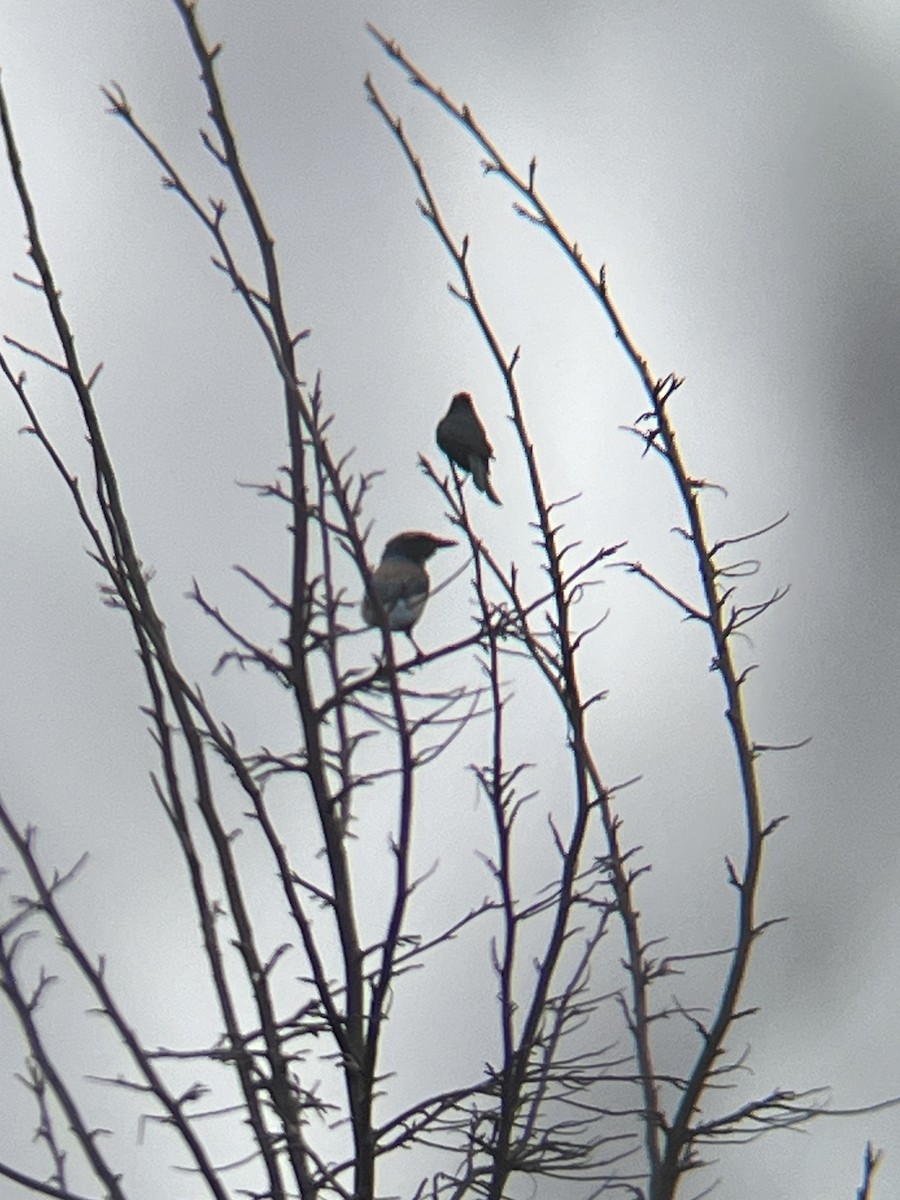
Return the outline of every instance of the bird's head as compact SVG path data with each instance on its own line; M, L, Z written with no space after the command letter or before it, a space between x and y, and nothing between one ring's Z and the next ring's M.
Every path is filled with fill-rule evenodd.
M467 392L458 392L452 398L450 412L474 412L474 406L471 394Z
M424 531L404 531L387 541L382 559L400 558L423 564L440 548L448 547L458 544L453 540L440 538Z

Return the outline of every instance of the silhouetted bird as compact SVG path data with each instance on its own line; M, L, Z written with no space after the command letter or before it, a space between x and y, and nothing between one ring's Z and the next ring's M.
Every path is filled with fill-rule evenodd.
M423 564L440 548L456 545L456 541L439 538L423 531L406 531L391 538L386 544L380 564L373 573L371 591L364 596L361 608L363 618L369 626L379 626L383 612L390 629L404 631L412 638L410 630L420 616L427 600L429 589L429 577Z
M484 428L475 411L471 395L464 391L453 396L449 409L437 426L436 439L439 447L453 463L471 474L475 487L497 505L502 504L492 487L489 478L489 462L494 456Z

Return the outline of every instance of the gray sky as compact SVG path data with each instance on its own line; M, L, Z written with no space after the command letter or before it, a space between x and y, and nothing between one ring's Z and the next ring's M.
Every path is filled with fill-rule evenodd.
M321 367L337 444L356 447L360 469L388 468L372 500L376 545L403 526L444 529L440 498L414 470L417 452L433 453L433 425L453 390L473 390L497 450L496 483L505 507L478 513L484 535L509 558L527 558L526 489L497 377L467 313L445 291L451 268L415 208L412 178L361 89L367 70L402 114L458 233L471 233L473 263L505 345L521 344L526 413L551 494L586 493L568 516L577 535L598 544L629 539L630 553L669 578L689 579L668 480L619 429L644 408L636 383L583 289L536 231L510 215L510 194L481 175L474 149L409 87L363 31L368 18L393 37L453 96L468 103L510 159L522 166L536 153L543 192L595 265L603 261L627 323L657 374L685 374L675 418L690 469L728 487L706 510L716 535L732 535L792 514L759 548L765 563L751 599L790 582L789 598L753 630L752 656L761 664L748 695L758 741L814 740L809 749L762 763L768 813L791 816L771 845L764 895L767 914L791 917L761 943L747 996L763 1013L749 1028L755 1091L829 1084L840 1109L899 1094L900 875L897 582L900 295L900 29L887 2L820 2L450 3L249 4L204 0L202 23L225 46L221 74L240 141L279 245L295 324L313 328L301 361L309 379ZM178 19L167 2L123 5L113 0L7 0L0 22L0 64L40 220L85 362L105 362L98 398L144 560L154 566L160 607L189 668L251 742L265 740L279 718L240 677L208 678L223 646L183 596L193 577L255 630L276 628L230 571L235 561L278 580L284 573L283 516L234 482L269 479L284 456L277 383L238 303L209 264L209 245L123 126L106 117L98 86L114 78L205 196L224 187L195 138L205 110ZM124 619L99 605L95 575L65 496L8 393L0 394L0 789L16 813L40 826L46 861L64 863L87 847L92 861L70 901L159 1042L183 1037L199 1006L188 988L174 1012L153 962L174 962L194 934L168 869L168 848L145 776L153 758L138 705L144 701ZM661 599L612 574L606 589L611 615L590 653L597 680L612 693L596 726L609 779L644 776L624 807L629 831L656 863L641 898L652 931L675 933L692 948L731 911L721 860L738 838L721 729L707 733L721 706L701 641ZM813 1125L807 1135L777 1135L723 1160L720 1197L851 1197L867 1137L888 1150L877 1195L900 1192L897 1112ZM21 223L6 176L0 178L0 326L20 339L46 345L46 326L36 298L10 280L27 269ZM432 843L480 890L471 848L480 812L469 780L434 805ZM67 393L33 363L26 365L34 399L82 473L88 463ZM436 596L420 629L427 646L466 620L465 580ZM524 746L546 729L523 699L517 714ZM141 923L142 952L123 940L126 915ZM150 1168L136 1148L135 1180Z

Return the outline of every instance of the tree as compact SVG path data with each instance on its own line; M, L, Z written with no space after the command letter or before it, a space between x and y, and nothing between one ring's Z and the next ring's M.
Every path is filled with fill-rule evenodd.
M292 326L274 241L239 153L215 71L220 49L205 42L191 3L176 3L202 79L211 118L203 144L227 178L238 202L203 201L115 86L106 90L110 106L142 143L213 243L216 265L241 299L270 356L281 399L290 460L278 478L255 489L284 509L291 534L286 589L244 566L238 570L280 622L271 643L243 630L195 583L192 599L226 637L221 669L263 673L294 724L291 738L250 746L182 670L128 517L95 399L102 376L81 363L31 202L6 105L2 122L37 277L59 343L55 350L12 344L64 378L74 393L90 448L94 486L86 489L49 433L29 385L4 356L3 371L76 505L109 604L127 616L146 680L148 713L160 763L152 784L189 886L199 933L198 961L211 982L210 1040L157 1050L136 1031L105 970L68 919L62 890L76 872L43 866L32 833L4 807L0 818L30 891L3 926L4 989L25 1039L27 1080L53 1167L48 1185L7 1163L0 1171L33 1191L69 1196L99 1185L110 1196L134 1194L97 1136L80 1089L42 1039L39 1011L51 977L28 958L32 932L51 930L121 1048L123 1067L96 1071L176 1140L194 1194L374 1196L390 1189L421 1195L512 1195L531 1181L659 1199L676 1195L722 1143L805 1122L818 1110L818 1094L743 1087L745 986L754 943L772 922L757 911L764 846L781 821L763 814L757 772L759 756L782 747L753 741L743 705L751 670L742 632L784 594L744 595L757 567L745 546L780 523L740 535L708 536L702 500L716 488L687 467L671 421L680 378L654 375L625 325L605 279L565 234L539 191L536 162L519 175L466 109L447 99L395 45L373 30L385 50L477 145L487 173L514 189L517 213L554 241L610 324L644 391L633 431L646 458L667 468L682 512L678 534L697 577L690 591L631 557L624 542L582 547L568 528L575 497L548 493L528 425L517 350L504 343L480 298L467 237L453 229L410 140L371 79L366 89L412 170L422 213L452 261L455 294L475 319L503 382L529 488L532 524L535 557L512 565L480 532L479 497L443 463L422 459L423 473L441 494L467 560L473 611L436 650L409 649L386 628L359 630L358 599L373 588L369 509L377 469L356 463L320 377L303 383L306 331ZM706 636L705 658L723 694L744 840L717 886L733 897L728 943L673 949L648 933L639 895L649 862L629 835L621 784L609 783L595 714L605 694L581 665L607 610L598 585L612 565L649 587ZM429 825L429 796L461 787L449 764L457 744L470 749L480 800L468 847L484 864L485 894L449 905L442 873L433 878L415 830ZM416 1082L412 1006L448 992L455 961L482 968L464 983L495 1021L476 1046L456 1045L440 1079ZM568 766L540 779L516 739L517 707L537 706ZM233 211L247 224L256 257L239 252ZM213 1151L207 1126L226 1125L227 1162ZM440 1028L449 1015L437 1010L426 1024ZM868 1154L864 1189L878 1159Z

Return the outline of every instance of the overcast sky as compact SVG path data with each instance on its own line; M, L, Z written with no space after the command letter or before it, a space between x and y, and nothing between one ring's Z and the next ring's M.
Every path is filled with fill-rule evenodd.
M527 492L499 380L466 310L446 292L451 269L415 206L414 181L364 94L367 71L402 115L459 233L472 234L472 262L506 347L523 344L521 379L528 421L552 495L585 494L569 517L577 535L596 545L629 540L631 555L675 579L688 578L683 545L668 532L679 517L663 472L620 429L645 407L634 378L589 297L537 231L514 218L500 182L483 178L473 146L404 82L363 28L371 19L476 116L520 168L535 154L543 193L594 264L606 262L611 290L653 370L687 376L674 412L689 469L728 488L707 502L715 535L737 534L792 514L758 549L764 563L752 600L790 583L789 597L753 631L750 715L759 742L813 739L809 749L763 762L767 813L791 816L770 846L764 915L791 917L761 944L747 998L763 1012L748 1032L756 1090L829 1084L840 1109L900 1094L900 721L900 628L896 618L900 525L900 26L889 0L716 0L615 0L290 3L202 0L203 27L226 47L219 64L231 114L279 247L294 324L313 329L301 359L308 380L321 368L337 445L356 447L360 469L387 468L371 502L375 545L410 525L447 533L440 498L414 468L452 391L475 392L498 454L494 477L505 507L478 513L484 535L509 558L528 557ZM269 479L285 457L277 384L239 303L209 263L210 246L123 125L108 117L98 86L114 79L205 196L224 187L196 139L206 111L179 19L165 0L6 0L0 20L0 67L40 220L85 363L105 362L98 398L143 559L155 568L159 602L189 672L219 697L250 743L266 740L272 718L237 681L209 680L222 643L184 598L193 576L245 622L269 621L230 570L235 561L277 578L284 570L283 516L234 482ZM37 823L48 863L93 853L73 902L95 947L114 961L126 995L168 1010L150 1040L174 1039L183 1017L141 967L172 950L179 919L147 773L153 762L126 622L99 603L96 573L66 498L7 388L0 402L0 787L19 818ZM609 779L643 775L625 818L656 864L641 900L654 933L670 918L687 942L730 903L721 857L739 846L728 768L707 732L721 707L700 640L661 599L612 574L607 585L610 618L592 650L597 686L611 689L598 732ZM776 1135L726 1160L720 1197L852 1197L867 1137L888 1150L877 1195L900 1195L900 1113L816 1123L806 1135ZM22 340L47 345L38 299L11 280L26 271L22 221L6 176L0 177L0 328ZM70 396L34 363L26 365L34 399L79 472L88 462ZM448 636L468 603L462 579L435 599L420 627L426 646ZM123 914L154 914L140 929L148 950L131 964ZM439 808L432 835L439 846L460 831L454 816ZM517 714L524 741L539 739L541 720L524 702Z

